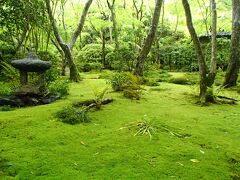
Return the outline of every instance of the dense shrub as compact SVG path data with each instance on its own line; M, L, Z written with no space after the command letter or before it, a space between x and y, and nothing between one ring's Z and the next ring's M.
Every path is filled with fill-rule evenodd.
M100 75L99 78L100 79L111 79L112 75L113 77L114 71L107 70L103 70Z
M129 87L125 89L124 88L123 93L124 97L131 99L134 99L139 100L141 97L141 90L139 89L134 89L130 87Z
M78 68L82 71L87 72L91 70L98 70L102 69L103 64L102 45L103 44L89 44L85 46L84 46L80 52L78 54L76 58L77 60L77 64ZM109 53L113 52L114 48L111 46L106 44L105 51L106 57ZM106 65L107 67L107 64Z
M50 93L54 94L58 94L61 97L65 96L69 94L69 82L67 80L63 80L59 79L60 80L57 80L53 82L50 83L48 87Z
M166 70L154 69L149 70L144 72L143 82L145 85L152 86L157 86L158 84L158 82L168 82L171 76Z
M90 122L90 119L87 114L88 113L88 109L85 107L84 107L80 109L76 109L70 106L66 106L68 107L65 107L56 113L56 117L60 119L59 120L65 123L75 125L73 124L85 123Z
M193 44L188 37L187 39L183 37L177 38L170 35L164 36L166 37L161 37L160 42L158 46L155 44L152 48L147 61L150 64L155 63L162 64L161 68L166 70L177 71L183 71L194 72L199 70L198 60L194 48ZM221 70L226 70L228 63L229 56L230 40L225 38L217 38L218 53L218 57L217 67L223 69ZM202 49L206 58L206 62L209 67L211 58L211 43L201 43Z
M141 81L139 78L130 73L126 72L121 72L123 73L115 73L109 81L114 91L123 91L123 95L128 98L131 99L140 99L141 93L141 86L140 88Z
M134 51L132 50L130 45L126 44L122 44L119 48L117 52L115 51L114 51L110 53L106 56L106 61L110 68L115 70L124 71L132 71L135 65L136 58L134 54Z
M158 85L158 80L154 78L145 78L144 80L144 84L148 86L158 86L159 84Z
M111 85L114 91L122 91L124 87L129 81L130 79L128 73L115 73L111 78L109 81L109 82Z
M78 65L78 69L79 67L80 71L85 72L89 72L93 70L98 70L99 71L103 69L103 65L101 63L95 62L93 63L79 63Z
M139 78L130 73L126 72L123 72L119 73L115 73L109 81L109 82L111 85L114 91L122 91L126 88L130 86L134 88L135 90L135 88L139 89L140 87L141 82Z

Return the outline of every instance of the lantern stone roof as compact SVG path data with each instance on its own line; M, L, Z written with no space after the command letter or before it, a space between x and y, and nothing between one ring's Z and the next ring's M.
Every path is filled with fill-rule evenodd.
M14 67L20 70L20 71L31 72L43 72L49 69L51 66L50 62L46 61L41 61L43 60L38 59L37 55L35 53L31 52L32 53L29 53L27 57L23 59L15 60L12 61L11 64Z

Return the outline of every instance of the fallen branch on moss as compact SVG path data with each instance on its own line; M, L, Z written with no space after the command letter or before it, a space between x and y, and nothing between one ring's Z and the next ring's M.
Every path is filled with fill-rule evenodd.
M73 103L73 106L76 107L86 106L90 108L93 107L94 107L98 104L96 104L96 100L92 99L91 100L87 100ZM102 98L101 104L104 105L108 104L114 101L113 100L112 98L104 98L103 100Z
M228 100L235 102L238 102L239 100L232 98L231 98L224 96L217 96L218 98Z

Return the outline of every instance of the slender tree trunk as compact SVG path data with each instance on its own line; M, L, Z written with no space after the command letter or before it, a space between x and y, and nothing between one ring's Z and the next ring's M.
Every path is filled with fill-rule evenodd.
M126 0L123 0L123 8L126 9Z
M179 24L179 12L178 12L177 5L175 4L175 10L177 14L177 17L176 17L176 25L175 25L174 33L176 33L177 32L178 24ZM176 2L175 2L176 3Z
M210 71L208 75L208 87L211 87L213 85L216 75L217 71L217 37L216 39L217 33L217 15L216 2L215 0L211 0L212 12L212 23L211 28L212 26L211 37L211 58Z
M162 9L162 20L161 25L163 29L164 27L164 23L165 9L165 0L163 0Z
M105 35L106 37L105 33L106 35L105 28L102 32L102 64L104 69L106 66L106 53L105 51L106 47L105 49L106 45L106 39Z
M192 20L191 10L189 5L188 0L182 0L182 2L184 9L186 17L187 26L190 34L193 41L194 45L198 60L199 65L200 83L200 95L199 95L201 104L202 103L206 103L207 82L207 67L205 62L205 58L201 48L200 42L197 35L193 25Z
M232 14L232 31L231 42L230 55L229 62L223 85L226 87L231 87L236 85L237 84L238 74L240 66L240 0L232 0L233 13Z
M154 40L158 24L160 16L161 7L163 2L163 0L156 0L156 3L153 17L151 25L151 28L145 41L142 49L138 57L137 58L137 62L135 68L134 74L138 76L142 76L143 75L144 65L145 60L150 51L152 44Z
M52 25L55 37L64 53L70 69L70 80L73 81L77 82L80 80L80 76L76 65L75 64L74 59L72 53L73 47L79 35L80 35L83 28L87 13L90 6L93 0L90 0L86 1L79 23L77 27L73 33L71 38L71 42L68 44L65 42L63 40L61 36L57 27L56 22L53 15L50 4L50 0L45 0L46 5L47 9L51 24Z

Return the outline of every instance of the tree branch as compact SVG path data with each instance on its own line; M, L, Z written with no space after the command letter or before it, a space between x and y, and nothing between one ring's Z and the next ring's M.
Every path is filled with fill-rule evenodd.
M87 13L90 6L93 0L88 0L88 2L86 2L86 3L81 16L77 29L73 32L70 44L69 45L70 49L72 50L75 43L83 28Z

